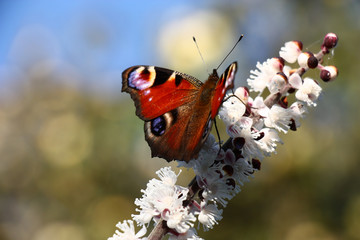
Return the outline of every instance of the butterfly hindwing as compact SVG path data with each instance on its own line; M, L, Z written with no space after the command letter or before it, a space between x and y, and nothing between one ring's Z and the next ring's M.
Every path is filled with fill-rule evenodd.
M194 104L187 103L150 121L146 121L144 127L145 133L145 137L152 151L152 156L162 157L168 161L175 160L173 159L188 161L196 156L199 151L202 144L206 139L210 131L211 130L205 131L205 128L211 127L210 110L206 111L198 111L194 112Z

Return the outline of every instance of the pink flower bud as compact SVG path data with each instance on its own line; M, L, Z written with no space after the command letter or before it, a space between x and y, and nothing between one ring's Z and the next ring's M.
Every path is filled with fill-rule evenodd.
M328 33L324 38L323 44L322 45L328 49L330 49L336 46L337 44L338 38L336 34L332 33Z

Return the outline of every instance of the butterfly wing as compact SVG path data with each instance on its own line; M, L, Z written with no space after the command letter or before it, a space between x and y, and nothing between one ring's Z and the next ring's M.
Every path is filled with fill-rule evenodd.
M150 121L146 121L144 127L145 133L145 137L152 151L152 157L158 156L169 161L176 159L177 160L182 160L187 162L193 158L196 158L201 147L210 133L211 124L210 117L210 109L206 108L202 109L196 108L196 104L187 103ZM210 129L207 132L206 129Z
M215 88L214 97L212 98L211 111L211 118L214 119L218 113L220 107L225 96L227 90L232 89L234 86L234 82L235 76L237 69L237 62L233 62L225 71L220 77Z
M198 140L193 138L197 135L198 129L193 126L196 121L198 125L205 125L208 115L204 120L197 117L199 113L194 114L194 108L203 83L195 78L185 74L163 68L148 66L136 66L126 69L123 73L123 84L122 91L129 92L135 103L137 116L145 121L145 137L152 151L152 157L157 156L165 158L168 162L174 159L189 161L194 155L194 151L197 146Z
M148 121L160 116L182 105L195 101L202 83L202 82L191 76L167 69L153 66L134 66L125 70L122 75L123 81L122 91L129 92L135 103L137 116L146 121Z
M215 69L213 74L209 76L208 81L204 84L195 78L188 75L162 68L150 66L136 66L126 69L123 73L123 86L122 91L129 92L135 103L136 109L136 114L145 121L144 132L145 130L145 137L152 151L152 156L158 156L170 161L174 159L188 161L193 158L196 158L202 146L206 140L210 132L213 120L217 114L227 89L232 88L237 65L235 61L219 78Z

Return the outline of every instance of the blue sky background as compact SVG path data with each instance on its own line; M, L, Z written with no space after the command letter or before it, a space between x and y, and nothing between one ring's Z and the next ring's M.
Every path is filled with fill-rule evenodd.
M110 0L105 2L96 0L60 1L33 0L35 1L2 1L1 5L0 28L1 35L0 42L0 65L16 65L33 62L42 58L56 58L73 66L90 82L95 81L94 76L106 72L109 77L97 80L95 91L102 91L104 95L116 95L120 94L114 89L120 89L119 79L114 76L129 66L139 64L158 65L174 68L179 71L190 71L182 66L181 59L176 66L169 66L167 59L172 58L175 62L178 56L168 53L166 57L161 57L164 51L158 43L159 37L165 25L170 21L180 21L184 16L194 14L200 10L218 13L228 19L228 27L232 28L232 35L226 37L230 39L225 46L218 46L223 51L217 56L217 61L206 59L206 55L216 50L204 49L205 45L199 45L209 69L220 62L240 34L245 34L245 38L240 45L230 57L227 63L236 60L240 62L239 81L245 80L251 67L258 61L262 61L278 51L283 42L294 36L293 29L285 29L290 25L296 25L296 19L291 17L292 12L296 6L285 1L276 1L272 3L257 1L227 1L160 1L120 1ZM196 30L187 29L188 41L192 41L190 36L195 35L199 41L215 41L224 37L222 32L217 29L213 30L213 39L202 39ZM202 69L193 69L188 73L196 76L202 80L206 78L207 72ZM43 36L36 33L23 32L30 27L39 28ZM192 51L195 57L201 62L194 44L188 51ZM178 35L185 35L182 31ZM275 27L269 28L269 24ZM204 26L210 29L212 26Z

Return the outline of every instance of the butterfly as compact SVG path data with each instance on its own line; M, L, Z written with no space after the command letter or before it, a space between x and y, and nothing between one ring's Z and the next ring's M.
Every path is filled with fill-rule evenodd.
M237 63L233 62L228 67L223 74L219 77L215 68L204 83L197 79L189 75L161 67L140 65L131 67L123 71L122 76L122 92L128 92L134 101L136 109L136 115L145 122L144 126L145 138L151 149L152 157L160 157L166 159L168 162L174 160L180 160L188 162L193 158L197 158L200 150L209 135L213 123L221 105L227 90L234 88L234 80L237 69Z

